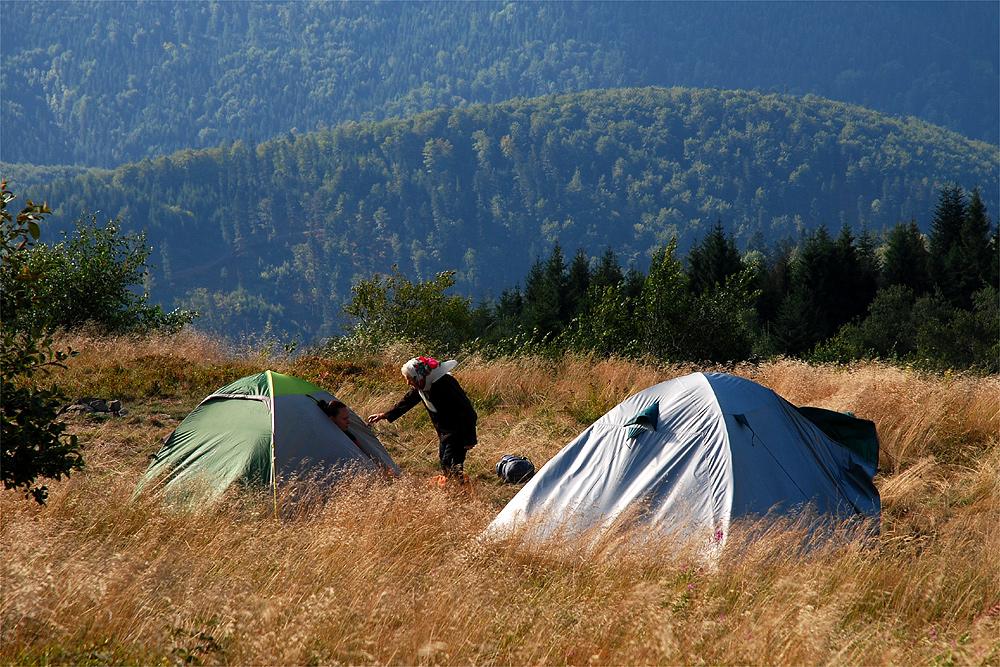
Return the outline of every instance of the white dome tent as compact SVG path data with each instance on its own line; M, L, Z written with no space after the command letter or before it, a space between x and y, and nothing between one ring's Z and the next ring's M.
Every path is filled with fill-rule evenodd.
M632 513L658 533L723 544L733 518L788 514L808 507L825 517L879 519L881 501L872 480L877 471L878 444L873 423L850 415L816 408L796 408L771 390L749 380L721 373L697 373L658 384L628 398L596 421L543 466L488 526L484 535L501 538L522 529L529 538L563 537L606 528Z

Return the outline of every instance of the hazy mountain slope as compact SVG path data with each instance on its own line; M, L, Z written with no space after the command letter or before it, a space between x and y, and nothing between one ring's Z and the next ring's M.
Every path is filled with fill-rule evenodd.
M396 264L412 278L428 279L438 271L456 269L461 292L478 297L521 281L538 255L547 254L557 240L570 251L582 246L592 257L611 247L627 262L645 263L652 249L676 236L683 252L719 219L740 243L768 243L826 223L833 233L843 224L876 230L913 217L927 228L941 185L956 182L968 188L980 186L989 211L997 211L999 149L928 124L820 99L730 91L647 88L597 91L422 114L409 119L356 124L251 146L241 143L203 151L188 151L107 171L96 170L27 191L28 196L57 206L52 222L64 226L82 211L100 210L102 218L120 216L129 228L147 229L155 252L153 299L236 313L241 326L260 328L265 322L314 335L334 333L337 311L355 282Z
M254 143L295 130L304 132L350 120L373 120L439 108L590 89L652 85L758 90L818 95L899 115L912 115L978 139L1000 143L1000 10L995 2L900 3L822 2L685 3L669 2L554 3L136 2L28 2L0 1L2 56L0 71L0 159L7 163L72 164L107 167L187 148L211 147L241 139Z

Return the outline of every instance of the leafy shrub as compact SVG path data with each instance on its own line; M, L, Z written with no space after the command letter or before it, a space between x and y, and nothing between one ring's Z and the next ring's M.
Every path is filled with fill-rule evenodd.
M998 304L998 289L989 285L973 295L973 308L969 310L944 308L917 324L916 342L917 346L916 356L920 365L940 370L951 368L969 368L988 373L1000 373L1000 308ZM918 311L920 300L913 310Z
M864 320L843 326L835 336L818 344L808 356L809 361L820 362L847 363L854 360L874 358L907 363L931 370L970 369L992 374L1000 371L1000 307L997 289L990 285L973 294L973 310L955 309L949 305L940 293L930 294L916 298L910 288L899 285L879 290Z
M195 313L184 311L163 312L161 306L148 304L148 293L138 293L132 288L143 284L147 271L147 261L152 249L145 244L145 233L123 234L117 220L100 226L93 216L76 220L74 234L63 233L64 240L57 244L40 243L12 251L4 263L2 277L4 284L25 273L34 276L31 302L20 302L11 294L4 292L2 305L6 318L5 325L20 331L71 329L91 322L111 333L177 330L195 317Z
M343 313L351 323L344 328L354 337L362 339L373 349L379 349L397 340L412 340L446 350L453 350L471 339L474 333L472 320L471 299L446 295L446 291L455 284L455 270L438 273L433 279L423 283L409 281L393 264L391 276L375 275L371 281L362 281L352 289L352 300L343 307Z
M630 294L623 281L616 286L594 287L588 292L587 309L574 323L572 331L565 336L569 345L581 352L636 357L644 355L664 360L742 361L752 356L754 333L754 304L760 292L751 288L752 269L748 268L728 276L723 285L716 284L696 292L690 289L680 261L676 257L676 240L667 246L658 248L638 294Z
M58 365L72 354L72 350L53 350L53 340L45 334L42 326L20 330L10 326L5 318L0 323L2 334L0 342L0 412L2 416L2 452L0 456L0 473L5 489L20 489L43 505L48 495L47 485L35 486L36 479L58 479L84 467L77 436L65 436L66 425L57 420L58 411L66 396L56 387L39 387L35 382L36 376L46 374L49 366ZM0 250L3 306L0 317L6 318L10 312L26 312L34 308L45 309L45 297L36 292L40 277L26 266L14 264L39 238L39 223L50 210L44 205L37 205L28 200L25 208L14 218L6 209L14 197L3 181L0 197L0 222L2 229Z

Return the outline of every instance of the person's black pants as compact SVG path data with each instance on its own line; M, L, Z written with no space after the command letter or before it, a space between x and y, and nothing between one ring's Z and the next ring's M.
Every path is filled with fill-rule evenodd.
M463 443L453 443L439 442L439 456L442 469L446 475L451 474L460 475L463 471L464 463L466 459L467 451Z

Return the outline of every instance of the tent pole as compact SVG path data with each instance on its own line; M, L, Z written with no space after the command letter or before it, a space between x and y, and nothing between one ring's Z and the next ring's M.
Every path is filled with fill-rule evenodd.
M276 520L278 517L278 509L276 488L276 484L272 478L273 501L274 505L274 516Z

